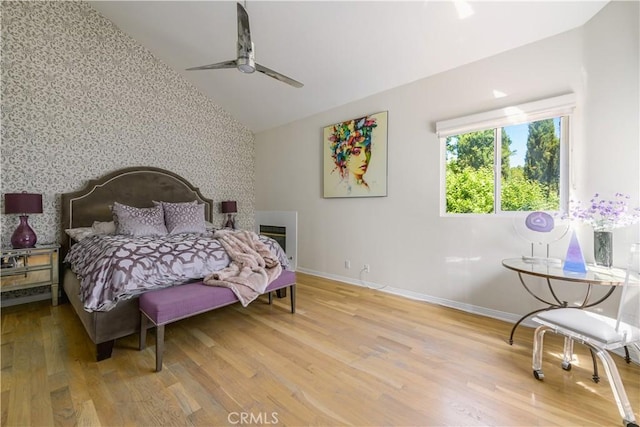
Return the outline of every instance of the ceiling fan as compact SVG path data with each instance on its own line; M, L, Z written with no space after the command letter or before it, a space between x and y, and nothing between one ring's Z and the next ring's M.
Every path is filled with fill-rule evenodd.
M235 68L244 73L252 73L256 71L260 72L268 76L297 88L301 88L303 84L289 77L261 65L255 62L254 50L254 46L251 39L248 14L243 6L237 2L237 26L238 30L237 51L237 59L196 67L188 68L187 71Z

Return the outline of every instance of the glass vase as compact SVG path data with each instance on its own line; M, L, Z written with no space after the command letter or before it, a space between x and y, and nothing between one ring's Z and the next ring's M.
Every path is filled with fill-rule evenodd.
M594 257L596 265L599 265L607 267L611 267L613 263L613 235L612 231L594 231Z

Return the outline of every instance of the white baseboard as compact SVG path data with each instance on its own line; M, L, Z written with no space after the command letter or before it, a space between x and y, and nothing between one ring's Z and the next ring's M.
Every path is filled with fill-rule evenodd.
M470 313L476 314L504 321L513 324L517 322L522 316L518 314L505 312L455 301L397 288L342 276L329 274L299 267L297 271L311 275L341 282L348 284L374 289L415 300L422 301L456 309ZM529 319L525 319L519 326L534 328L539 325ZM631 350L630 355L633 362L640 365L640 354ZM624 349L619 349L612 352L624 358Z

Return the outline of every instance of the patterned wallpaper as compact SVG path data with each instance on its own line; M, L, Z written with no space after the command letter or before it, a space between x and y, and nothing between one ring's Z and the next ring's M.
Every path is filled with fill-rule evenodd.
M253 134L174 71L84 2L56 1L50 2L2 1L1 6L1 167L0 192L33 192L43 194L44 214L30 216L29 222L37 233L39 244L58 240L60 193L78 190L89 180L120 168L140 165L164 168L183 176L215 202L230 199L238 201L239 213L235 224L242 228L253 228L254 206L255 155ZM10 237L18 222L16 215L2 215L2 245L9 245ZM223 224L223 214L217 214L216 220Z

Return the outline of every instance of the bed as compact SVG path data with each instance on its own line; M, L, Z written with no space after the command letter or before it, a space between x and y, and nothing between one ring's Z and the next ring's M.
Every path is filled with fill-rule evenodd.
M61 229L60 234L63 281L64 292L84 326L90 338L96 345L97 361L111 357L115 340L138 332L140 327L140 317L137 296L117 301L108 311L95 310L89 311L85 309L85 304L81 299L81 280L63 261L74 243L65 230L92 226L96 221L106 223L113 220L111 208L116 202L138 208L154 207L153 201L161 201L175 203L195 202L204 205L204 215L206 220L211 222L213 218L213 201L204 197L199 190L181 176L169 171L152 167L136 167L117 170L98 179L89 181L86 186L78 191L61 195Z

